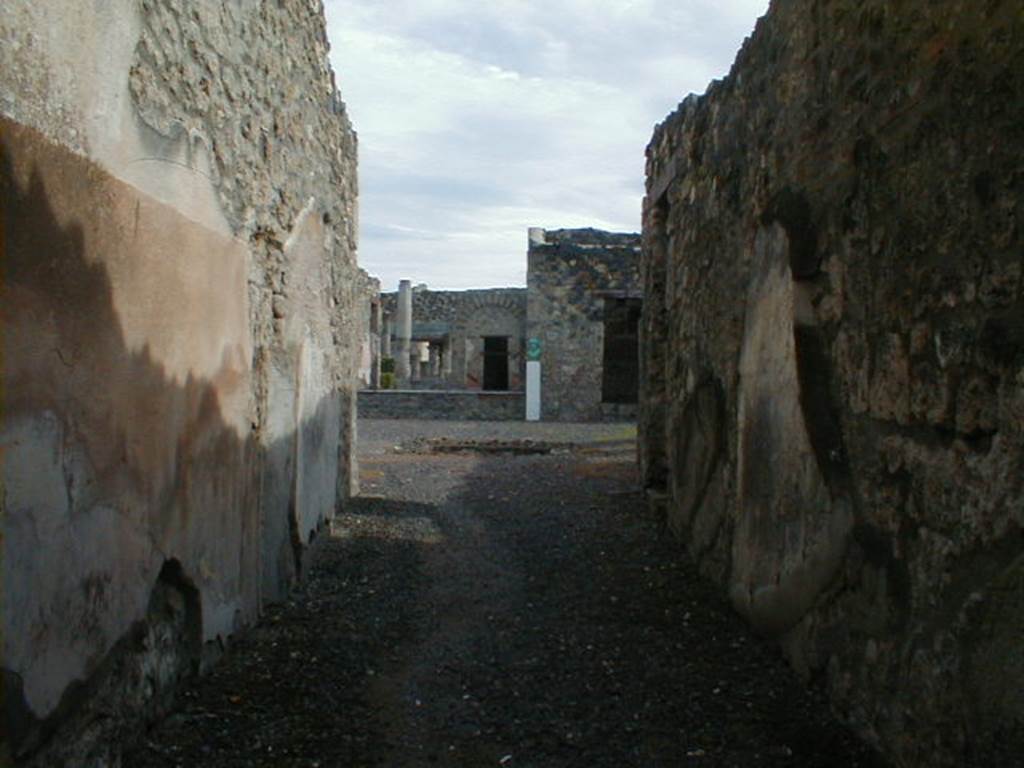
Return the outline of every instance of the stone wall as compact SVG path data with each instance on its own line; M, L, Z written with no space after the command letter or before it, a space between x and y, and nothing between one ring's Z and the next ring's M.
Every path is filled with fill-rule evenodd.
M528 256L528 315L527 336L541 341L541 416L542 420L587 421L624 418L630 415L617 405L602 409L602 381L606 298L641 298L639 235L604 232L592 229L554 230L531 229Z
M382 328L382 315L380 287L380 280L372 277L364 271L360 269L357 280L357 316L356 325L360 348L359 365L357 377L359 388L368 387L375 388L379 385L382 348L381 338Z
M911 0L776 0L726 78L701 98L689 97L656 131L649 147L645 212L644 410L641 421L645 483L666 493L667 519L705 573L720 582L739 611L781 644L799 671L825 680L837 711L900 765L1012 765L1024 751L1024 325L1021 222L1024 187L1024 21L1018 1L917 3Z
M444 390L432 391L410 390L364 390L359 393L359 418L382 419L415 419L477 421L509 421L522 420L524 416L525 400L523 392L486 392L466 390Z
M351 490L358 344L355 329L361 296L356 263L356 139L332 80L321 6L308 0L242 4L217 0L124 0L79 6L53 0L7 0L0 10L0 145L3 365L2 459L4 748L25 765L116 765L119 740L166 710L178 682L206 663L238 628L255 619L262 603L282 597L301 569L308 544Z
M504 336L509 338L509 389L515 391L523 389L525 373L524 343L526 320L526 290L521 288L478 289L459 291L434 291L418 286L412 290L414 339L435 339L443 354L451 354L451 361L446 366L448 373L438 377L435 387L479 389L483 386L483 336ZM383 313L395 317L397 305L397 292L382 294ZM427 386L426 381L416 386Z

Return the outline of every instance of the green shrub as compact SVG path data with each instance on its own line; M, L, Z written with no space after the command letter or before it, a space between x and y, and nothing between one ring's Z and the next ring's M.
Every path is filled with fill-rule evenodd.
M380 389L393 389L395 382L394 372L382 372L380 378Z

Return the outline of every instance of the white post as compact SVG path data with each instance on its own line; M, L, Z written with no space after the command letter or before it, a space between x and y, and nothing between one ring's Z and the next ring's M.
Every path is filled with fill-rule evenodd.
M539 421L541 416L541 362L534 359L526 362L526 421Z

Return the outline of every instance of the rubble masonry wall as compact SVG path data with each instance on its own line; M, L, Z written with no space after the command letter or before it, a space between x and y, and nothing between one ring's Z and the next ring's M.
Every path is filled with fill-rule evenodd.
M705 573L720 582L739 611L781 644L799 671L825 679L837 710L900 765L1009 765L1024 748L1024 537L1024 319L1022 219L1024 192L1024 17L1017 2L775 0L725 79L686 101L657 128L648 149L644 236L643 402L640 422L644 478L654 497L664 491L668 521Z
M635 408L624 414L621 407L602 409L602 384L604 341L605 296L641 297L640 270L640 238L637 234L613 233L590 229L545 230L531 228L528 255L528 281L527 336L541 341L541 419L557 421L598 421L632 416Z
M476 289L457 291L436 291L414 287L412 297L414 329L418 323L447 328L452 357L450 374L443 385L454 389L481 389L483 385L484 355L483 336L507 336L509 340L509 390L521 391L524 385L525 361L523 348L526 319L526 290L521 288ZM395 316L397 307L397 293L382 294L382 306L385 312Z

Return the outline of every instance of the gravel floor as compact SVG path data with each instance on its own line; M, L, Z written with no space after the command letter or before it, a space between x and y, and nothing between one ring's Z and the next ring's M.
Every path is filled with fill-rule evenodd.
M337 519L311 573L288 602L270 610L262 622L238 641L212 673L183 695L179 709L125 757L125 768L188 766L692 766L882 766L878 758L829 718L821 696L802 688L774 650L756 639L682 559L677 546L650 520L636 491L634 430L630 426L360 421L361 497ZM505 452L499 440L530 449Z

